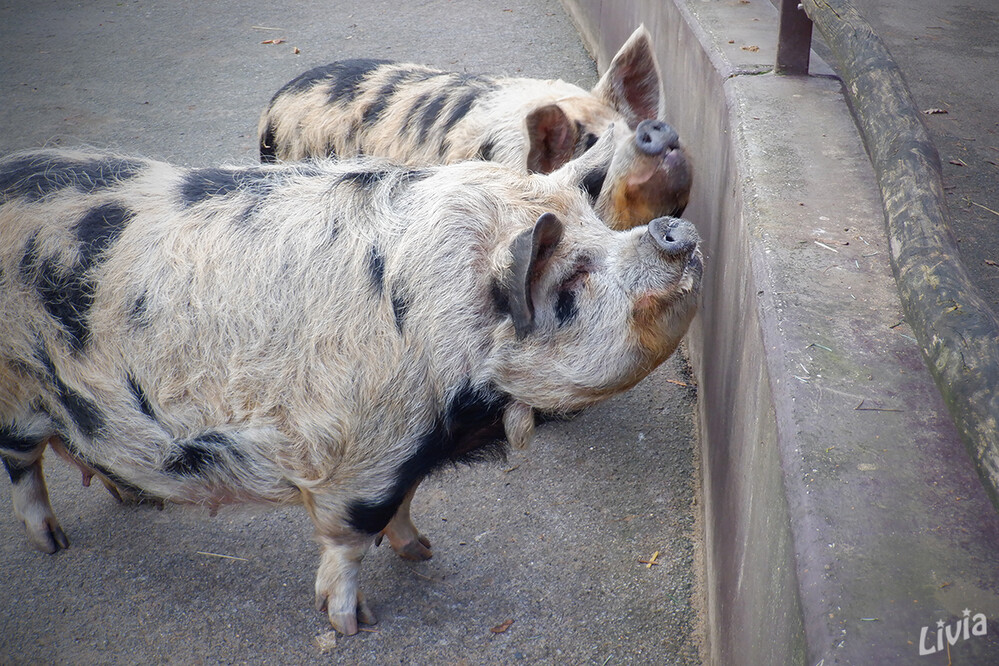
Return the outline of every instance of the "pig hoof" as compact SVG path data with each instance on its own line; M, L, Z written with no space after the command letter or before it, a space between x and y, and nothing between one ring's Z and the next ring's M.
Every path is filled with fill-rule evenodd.
M365 601L362 594L358 593L356 605L354 613L344 612L334 612L328 614L331 625L342 634L349 636L357 633L359 624L373 625L378 623L377 618ZM316 596L316 609L321 612L327 612L328 598L324 596Z
M355 635L358 631L358 619L356 613L336 613L329 616L331 624L337 631L347 636Z
M70 546L68 539L61 527L54 518L43 521L42 525L35 529L28 526L29 538L33 545L39 550L52 555L62 549L66 549Z
M433 554L430 548L430 541L424 535L419 535L417 539L412 540L393 548L398 555L403 559L411 561L422 561L431 559Z

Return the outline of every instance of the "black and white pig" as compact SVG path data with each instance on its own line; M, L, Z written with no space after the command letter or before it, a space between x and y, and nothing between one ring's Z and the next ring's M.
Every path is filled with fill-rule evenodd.
M420 538L408 515L408 497L420 480L443 465L474 459L507 443L523 447L533 434L534 410L577 410L633 386L674 351L695 311L702 269L698 235L688 221L663 218L626 232L611 231L597 219L578 183L590 166L578 159L549 175L527 175L484 161L419 170L371 160L225 168L183 169L150 160L44 149L0 160L0 455L13 483L13 506L35 547L51 553L69 545L49 503L41 465L46 445L122 495L208 506L245 502L305 505L321 548L315 597L337 630L352 635L360 622L375 622L356 585L361 558L381 533ZM590 153L593 161L614 148L610 136Z
M386 157L414 166L445 164L471 159L493 160L523 171L549 173L590 148L612 123L617 127L617 149L585 181L599 216L612 228L625 229L644 224L657 217L681 215L688 201L691 184L691 167L675 130L660 119L661 79L648 31L640 26L620 49L592 92L563 81L457 74L414 64L369 59L346 60L308 70L278 90L259 120L260 155L263 162L336 156L343 158L365 155Z

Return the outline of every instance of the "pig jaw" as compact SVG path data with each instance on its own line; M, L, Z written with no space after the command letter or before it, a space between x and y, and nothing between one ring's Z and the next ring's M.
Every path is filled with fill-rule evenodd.
M650 154L638 149L634 133L625 137L617 147L596 205L598 215L610 227L617 230L625 230L646 224L653 219L664 216L680 216L688 203L692 179L692 168L686 151L681 147L669 147L656 154Z
M489 381L515 401L543 411L571 411L580 409L627 390L651 372L675 351L696 312L702 271L699 241L691 223L679 220L657 221L658 226L678 225L677 238L687 233L682 249L664 250L645 228L622 234L621 242L604 259L602 269L590 277L600 281L602 294L599 305L582 306L576 330L566 331L543 326L524 340L514 340L510 325L500 325L493 333L493 352L485 366Z

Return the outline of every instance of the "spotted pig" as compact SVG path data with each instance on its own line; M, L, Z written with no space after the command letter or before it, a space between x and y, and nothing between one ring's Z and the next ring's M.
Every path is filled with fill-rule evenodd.
M675 129L659 119L661 82L648 31L642 26L626 41L592 92L562 81L471 75L447 72L419 65L377 60L345 60L309 70L279 89L259 121L260 156L263 162L337 156L376 155L418 166L481 159L497 161L520 170L547 174L590 148L612 123L618 127L616 151L585 181L599 215L611 228L628 229L661 216L680 216L688 201L692 171Z
M0 161L0 416L0 456L13 484L13 507L34 546L49 553L70 545L49 503L41 465L46 445L123 496L217 507L231 503L302 504L311 517L322 552L315 587L317 604L345 635L375 620L358 588L359 562L380 533L420 539L408 516L408 499L419 480L444 465L481 458L509 443L522 447L532 436L535 411L577 410L631 387L674 351L695 310L702 268L697 234L689 222L665 217L626 232L613 232L598 220L578 184L591 166L579 159L548 175L526 175L486 161L416 169L375 160L185 169L144 159L56 150L19 153ZM595 161L614 148L612 136L589 155Z

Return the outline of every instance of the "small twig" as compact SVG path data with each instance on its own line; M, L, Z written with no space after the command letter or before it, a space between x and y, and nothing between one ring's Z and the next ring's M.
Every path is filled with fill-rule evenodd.
M687 388L691 388L693 385L676 380L668 379L666 379L667 382L676 385Z
M985 210L995 215L999 216L999 212L996 211L986 206L977 203L973 201L968 200L970 204L976 206Z
M209 552L197 551L196 554L202 555L233 560L244 561L250 561L246 558L232 556L221 554L213 553Z
M891 412L902 412L905 410L890 408L867 407L863 407L865 400L862 399L860 403L853 409L856 411L868 411Z
M836 253L840 253L836 249L819 241L815 240L814 243L826 249Z
M638 560L639 563L646 564L646 569L651 569L653 565L657 566L663 564L657 561L658 556L660 551L655 551L652 556L649 560Z
M263 30L277 31L281 31L285 29L272 27L258 26L251 26L252 29Z
M812 343L807 347L816 347L822 349L826 351L830 352L834 351L832 349L820 344L816 343Z

